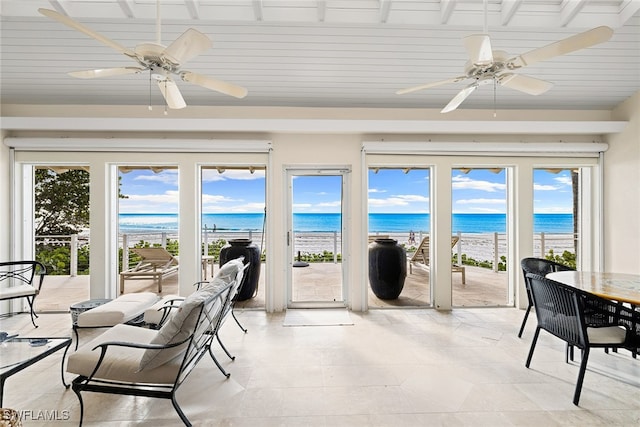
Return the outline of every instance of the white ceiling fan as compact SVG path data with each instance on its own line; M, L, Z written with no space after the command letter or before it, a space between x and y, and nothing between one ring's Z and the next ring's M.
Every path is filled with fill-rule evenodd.
M206 35L193 28L189 28L172 43L166 47L161 44L160 33L160 1L157 1L156 43L147 42L139 44L132 50L92 30L69 17L52 10L42 8L38 10L41 14L79 31L116 50L137 62L139 66L122 67L69 72L71 76L85 79L139 73L148 70L152 79L156 81L161 92L169 108L176 109L185 108L186 104L179 89L172 76L177 76L184 81L215 91L241 99L247 95L247 90L242 87L223 81L181 69L183 64L212 47L212 43Z
M464 75L441 81L429 83L400 90L395 93L400 95L431 88L450 83L454 83L469 79L473 81L464 88L442 109L440 113L446 113L454 110L481 85L494 83L532 95L540 95L551 89L553 83L514 72L529 65L596 45L610 39L613 33L612 29L606 26L601 26L533 50L520 55L513 56L499 50L493 50L490 38L487 32L485 23L485 33L467 36L462 40L470 58L465 66Z

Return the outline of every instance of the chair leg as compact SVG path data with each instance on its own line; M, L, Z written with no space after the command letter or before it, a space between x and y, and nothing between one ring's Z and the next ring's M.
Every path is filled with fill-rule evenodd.
M176 399L175 393L175 389L172 394L171 399L173 405L180 418L185 425L185 426L189 427L193 426L192 425L180 407Z
M586 372L586 368L589 355L589 349L587 346L582 352L582 358L581 362L575 390L574 397L573 401L574 405L578 406L579 401L584 378Z
M518 335L518 336L520 339L522 335L531 309L533 305L529 304L526 310L520 329Z
M529 352L525 366L529 369L530 364L534 351L537 341L541 329L538 325L536 328Z
M247 333L247 329L243 327L235 315L235 314L232 308L232 310L231 313L236 323L244 333Z
M75 378L72 382L72 389L77 396L79 400L80 408L80 414L79 427L82 427L83 421L84 408L83 401L80 390L81 384L81 382L85 380L87 378L85 377L80 377L82 376Z
M216 333L216 338L219 343L221 347L227 355L231 360L235 360L235 356L232 356L228 350L226 348L219 337L218 333L217 335Z
M217 360L211 349L210 345L208 349L209 351L209 353L212 359L216 365L225 377L229 378L230 377L230 373L227 373Z
M36 329L37 327L38 329L38 325L36 325L34 318L38 317L36 313L34 311L34 304L35 296L28 297L28 295L26 298L30 308L30 315L32 323Z

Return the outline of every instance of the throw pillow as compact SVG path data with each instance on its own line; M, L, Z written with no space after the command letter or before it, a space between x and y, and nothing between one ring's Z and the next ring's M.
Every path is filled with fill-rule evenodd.
M151 343L165 345L182 341L187 338L194 332L202 304L215 293L213 287L206 287L191 294L185 299L175 313L161 328ZM180 355L185 351L187 343L178 346L160 350L148 349L144 353L139 366L139 370L152 369L160 366Z

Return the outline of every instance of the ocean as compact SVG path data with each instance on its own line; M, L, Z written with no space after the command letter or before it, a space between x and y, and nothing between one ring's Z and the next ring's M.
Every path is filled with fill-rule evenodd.
M401 214L369 214L369 232L373 233L392 232L426 231L429 227L429 214ZM176 214L119 214L120 233L125 233L158 231L177 232L178 224L178 218ZM453 214L452 233L490 233L495 232L502 233L506 232L506 214ZM204 227L221 231L262 231L264 216L261 212L247 214L204 214L202 223ZM294 231L299 232L332 232L340 229L341 214L329 214L303 213L294 215ZM573 214L534 214L534 232L557 233L573 233Z

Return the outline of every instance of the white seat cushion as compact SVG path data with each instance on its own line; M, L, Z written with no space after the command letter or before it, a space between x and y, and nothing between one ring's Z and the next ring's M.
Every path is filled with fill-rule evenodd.
M79 327L97 327L112 326L132 320L141 314L158 300L158 296L154 293L148 292L139 293L125 294L105 304L86 311L79 314L77 323Z
M26 284L23 285L0 288L0 298L4 299L7 298L14 298L24 296L29 296L34 295L37 293L35 288L33 286Z
M627 333L626 329L620 326L613 326L609 327L598 327L600 328L588 327L587 329L587 333L590 344L619 344L624 342L626 338Z
M108 349L100 369L94 377L129 382L171 384L176 380L176 376L180 367L181 359L174 359L154 369L139 370L140 361L145 351L144 349L131 348L115 346ZM93 371L100 356L100 349L92 350L98 344L111 341L136 343L141 344L149 344L156 336L159 331L130 325L118 324L79 348L76 352L68 357L67 372L89 377Z

